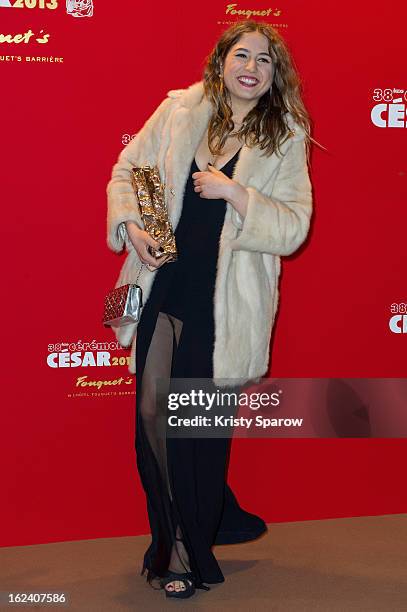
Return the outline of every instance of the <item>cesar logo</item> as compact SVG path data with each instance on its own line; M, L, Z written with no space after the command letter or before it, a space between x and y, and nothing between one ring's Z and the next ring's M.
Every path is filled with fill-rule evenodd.
M377 127L384 128L389 127L402 128L407 127L406 116L406 105L399 102L402 102L401 98L397 100L394 100L392 104L378 104L374 106L371 112L371 117L373 124Z
M389 321L389 326L390 330L394 333L400 334L403 333L407 333L407 315L405 314L403 315L399 314L391 317Z
M373 99L376 103L371 110L371 121L376 127L383 128L407 128L407 123L406 112L407 90L397 88L377 89L373 91Z

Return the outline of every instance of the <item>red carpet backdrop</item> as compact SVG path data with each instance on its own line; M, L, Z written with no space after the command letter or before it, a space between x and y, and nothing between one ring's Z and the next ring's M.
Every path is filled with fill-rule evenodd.
M221 31L229 24L248 17L269 22L281 32L289 44L303 80L305 101L314 121L314 137L325 149L313 147L312 164L315 210L310 238L300 253L283 260L280 310L274 335L270 375L278 377L406 377L407 327L405 268L407 95L404 44L407 7L402 3L330 3L320 0L174 2L2 0L0 6L2 200L3 297L1 301L3 329L1 456L1 545L12 545L147 533L148 527L145 500L137 474L134 447L135 379L127 371L128 352L118 346L111 331L100 325L104 295L114 284L123 259L106 249L106 183L118 155L170 89L183 88L201 79L205 59ZM406 440L401 438L351 439L312 439L234 440L229 479L243 507L262 515L267 522L407 512L407 494L404 486Z

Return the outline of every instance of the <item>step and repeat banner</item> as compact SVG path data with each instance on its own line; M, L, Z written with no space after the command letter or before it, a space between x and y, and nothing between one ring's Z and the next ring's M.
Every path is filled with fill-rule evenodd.
M302 78L304 99L313 120L313 136L322 146L313 148L311 169L315 206L310 238L300 252L283 260L280 308L273 339L270 375L274 377L344 379L399 378L380 399L380 414L372 409L375 391L357 405L343 389L333 424L329 407L320 407L331 427L307 429L310 439L234 441L229 479L242 505L271 521L406 512L407 495L400 488L406 447L399 418L404 406L403 382L407 361L407 293L405 277L407 86L403 46L407 7L372 3L334 4L316 0L301 4L293 0L236 2L122 2L38 0L0 0L0 20L2 219L0 227L3 257L2 340L2 546L148 532L145 502L136 470L134 446L136 380L128 371L129 354L101 324L104 296L114 285L125 255L112 254L106 246L106 186L119 152L131 140L170 89L184 88L201 79L205 60L221 32L233 22L250 18L271 23L286 39ZM353 420L352 439L343 418ZM397 411L391 409L397 395Z

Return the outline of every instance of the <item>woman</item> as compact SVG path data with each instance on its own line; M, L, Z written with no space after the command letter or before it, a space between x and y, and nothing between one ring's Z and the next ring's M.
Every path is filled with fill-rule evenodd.
M125 245L129 251L116 286L135 281L142 287L144 306L139 323L114 330L123 347L132 343L130 371L137 374L136 412L137 416L137 463L146 494L152 539L143 564L149 583L157 576L168 597L189 597L197 587L208 589L203 583L217 583L225 580L210 547L215 543L242 542L258 537L266 529L262 519L242 510L225 482L229 445L227 439L168 439L155 397L156 378L210 378L217 385L240 384L260 378L268 368L270 336L277 308L280 256L293 253L305 240L310 223L312 199L307 163L310 123L299 93L299 80L283 40L270 25L247 20L236 24L223 33L207 61L203 80L184 90L172 91L120 155L108 187L108 245L118 253ZM179 253L178 261L162 265L148 250L160 245L144 231L130 179L131 167L157 164L166 190L166 199Z

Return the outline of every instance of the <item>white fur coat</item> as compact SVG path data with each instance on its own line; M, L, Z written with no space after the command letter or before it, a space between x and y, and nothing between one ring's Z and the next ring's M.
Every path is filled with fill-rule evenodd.
M220 240L214 298L215 340L213 350L214 382L221 386L229 383L223 379L234 379L232 384L240 384L262 376L267 372L269 360L269 343L278 303L278 285L280 270L280 256L292 254L303 242L307 236L312 210L312 193L307 164L303 130L287 112L287 122L293 134L281 147L282 157L274 153L267 158L259 148L242 147L232 178L248 188L249 196L247 212L244 220L228 202ZM187 89L171 91L138 133L121 152L112 172L112 177L107 187L108 201L108 247L119 253L125 245L128 253L116 285L135 282L141 263L127 236L125 221L131 220L143 227L136 198L130 180L130 171L133 166L157 164L165 187L169 214L174 231L180 218L185 187L193 158L210 119L212 108L203 91L203 81L198 81ZM135 373L135 361L136 323L113 330L123 347L132 344L130 372ZM151 272L145 266L138 280L143 292L143 303L147 302L156 272Z

